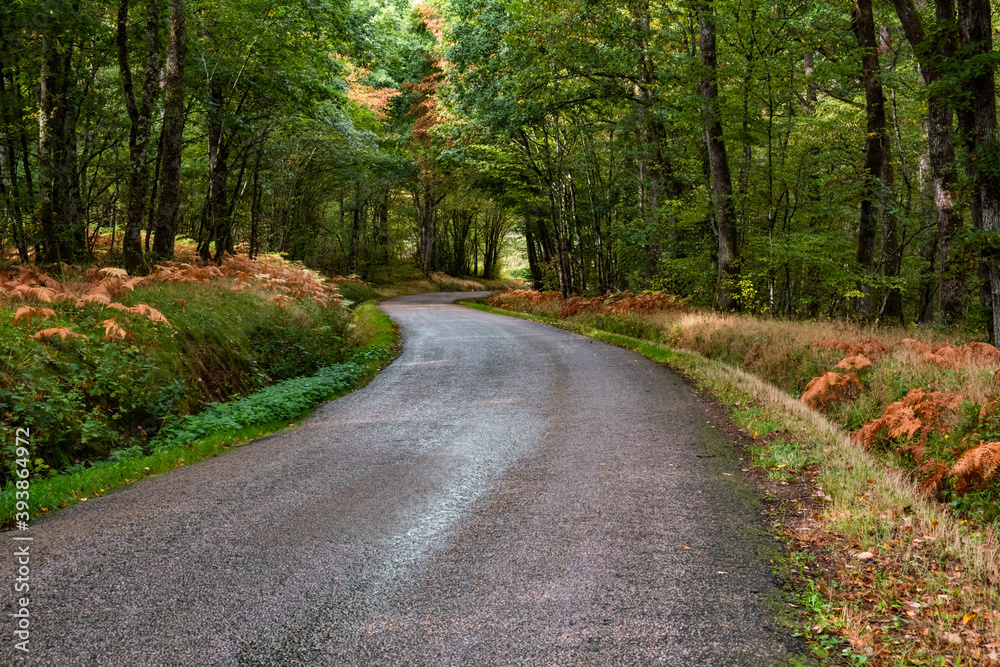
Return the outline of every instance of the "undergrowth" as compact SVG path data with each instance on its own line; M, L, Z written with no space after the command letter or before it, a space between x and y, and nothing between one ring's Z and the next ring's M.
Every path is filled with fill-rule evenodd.
M323 367L312 375L287 379L253 393L247 397L222 403L210 403L199 413L168 419L153 438L113 450L109 457L100 461L80 462L56 471L37 471L32 477L29 510L34 517L110 491L119 486L219 454L233 446L282 428L303 417L321 402L338 397L362 385L393 357L398 339L391 321L371 302L357 308L351 329L360 333L352 337L358 346L347 361ZM16 489L12 481L0 494L0 526L9 527L14 517ZM40 432L32 428L32 439Z
M94 464L139 448L147 449L164 424L201 410L206 404L228 401L288 379L310 374L346 359L353 347L351 316L334 284L309 270L271 255L252 260L244 255L224 258L220 265L164 261L149 277L129 277L122 269L65 267L56 278L28 265L0 272L0 415L5 426L30 428L32 432L29 456L34 475ZM12 437L0 444L0 484L9 480L16 454ZM193 255L193 249L179 243L180 255Z

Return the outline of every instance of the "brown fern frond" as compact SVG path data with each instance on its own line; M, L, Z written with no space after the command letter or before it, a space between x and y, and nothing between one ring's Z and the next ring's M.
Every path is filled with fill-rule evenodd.
M129 332L124 329L113 319L107 319L94 326L96 327L104 326L105 330L104 339L110 342L124 340L131 335Z
M863 387L854 375L829 372L810 381L799 400L815 410L824 410L833 404L847 399L853 396Z
M111 303L111 296L106 293L90 293L76 299L76 303L81 306L90 303L98 303L107 306Z
M850 349L850 346L845 342L833 339L827 339L814 344L816 348L827 351L831 350L846 351Z
M965 452L960 456L952 468L950 473L956 478L956 492L964 493L996 475L1000 466L1000 442L980 444Z
M888 353L889 348L878 340L871 337L860 339L853 344L847 352L847 357L861 355L872 361L877 361L883 357Z
M76 333L65 327L52 327L54 328L45 329L35 333L32 337L37 340L50 340L57 336L64 342L68 338L82 338L87 339L88 337L84 335Z
M162 323L169 326L169 322L159 311L143 303L139 303L129 311L146 317L154 323Z
M933 496L940 492L950 472L950 468L948 464L938 460L931 460L926 463L916 470L914 474L918 478L922 478L918 484L918 492L928 496Z
M49 317L55 317L56 313L52 309L46 308L32 307L24 306L17 310L12 320L12 323L17 323L22 320L26 320L30 322L36 319L40 320Z
M913 389L902 399L889 405L881 416L870 421L855 433L853 437L869 449L886 439L907 442L914 440L916 445L923 445L932 432L946 432L948 419L961 405L963 396L954 393L928 392L918 389Z
M835 367L837 369L852 372L859 372L870 368L874 365L868 358L863 355L859 354L857 355L847 356L838 363Z

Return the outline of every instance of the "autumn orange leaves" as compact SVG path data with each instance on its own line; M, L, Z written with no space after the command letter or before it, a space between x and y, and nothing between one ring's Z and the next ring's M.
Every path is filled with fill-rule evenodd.
M0 296L7 300L31 301L84 307L92 304L146 318L153 322L169 326L169 321L158 311L144 303L129 307L112 300L126 295L139 286L148 283L151 279L143 277L129 277L123 269L115 268L89 269L78 276L81 280L60 282L30 266L23 266L6 276L0 275ZM19 307L11 321L15 324L29 324L58 316L52 308L33 306ZM51 341L57 338L61 343L69 340L89 337L64 326L56 326L37 331L30 336L39 341ZM104 327L104 339L108 341L124 340L132 335L113 318L108 318L98 325Z
M909 457L917 467L914 472L920 492L935 496L949 486L958 494L978 490L998 476L1000 469L1000 442L985 442L978 433L972 433L927 457L929 439L934 435L947 442L954 428L965 397L954 391L946 392L911 389L899 400L889 403L881 415L868 421L851 436L867 449L878 449ZM825 340L815 344L816 349L844 351L845 356L836 366L837 372L829 372L811 380L799 400L815 409L826 412L837 403L855 398L864 389L860 376L872 368L873 363L892 353L910 356L914 362L952 370L974 366L1000 369L1000 350L988 344L975 342L959 345L943 342L929 344L910 338L903 339L890 348L871 337L850 344L837 340ZM1000 385L980 408L980 425L987 416L997 413L1000 402Z
M533 290L514 289L496 293L486 302L492 306L504 309L521 310L563 318L573 317L583 313L621 315L646 314L661 311L683 311L688 309L687 300L663 291L646 292L635 296L627 291L615 294L593 297L576 296L565 300L558 291L541 292Z
M280 307L301 299L310 299L322 305L340 304L342 300L334 284L325 282L314 272L276 258L252 260L245 256L231 257L226 255L220 266L165 262L157 267L150 276L130 278L124 269L110 267L81 270L66 266L66 277L61 283L32 266L23 266L4 274L0 272L0 301L58 304L71 308L100 307L169 327L170 323L160 311L144 303L129 306L119 302L136 288L157 283L182 283L208 285L233 291L241 291L252 287L265 293L265 297ZM132 337L127 319L114 315L101 321L94 328L103 328L103 340L111 342L123 341ZM22 325L32 325L57 316L56 310L45 306L23 305L15 313L11 323ZM62 342L79 338L89 338L88 333L74 331L66 326L54 326L34 332L30 337L45 342L56 340Z

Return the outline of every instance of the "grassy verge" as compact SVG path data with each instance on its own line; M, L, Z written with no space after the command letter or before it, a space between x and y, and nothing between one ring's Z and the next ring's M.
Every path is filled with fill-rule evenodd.
M778 570L797 598L799 617L793 628L824 664L908 665L1000 665L1000 595L1000 547L997 534L989 525L973 525L919 492L906 474L863 449L841 427L763 379L723 361L708 358L699 353L592 327L579 321L505 310L469 303L477 309L549 323L637 351L658 362L664 362L716 397L734 424L740 427L749 457L746 470L764 498L774 534L785 545L786 557Z
M146 446L168 419L200 411L206 403L226 401L345 360L351 353L349 318L334 285L306 269L275 257L253 259L228 257L219 265L163 264L150 276L130 277L118 268L68 268L55 279L30 266L0 273L0 417L5 425L32 429L28 456L16 456L13 437L0 441L0 485L11 480L17 458L27 458L34 477L49 470L71 472L104 461L121 451Z
M32 516L47 514L60 508L103 495L117 488L145 478L216 456L231 448L292 425L309 414L319 403L337 398L364 385L397 353L398 335L392 321L379 311L373 301L361 305L355 310L351 337L357 348L349 360L323 368L314 375L286 380L234 401L211 404L202 412L177 419L165 425L149 444L152 452L148 454L139 446L114 452L110 458L85 469L53 474L49 478L31 480L29 510ZM13 526L16 509L14 484L10 482L0 495L0 527Z

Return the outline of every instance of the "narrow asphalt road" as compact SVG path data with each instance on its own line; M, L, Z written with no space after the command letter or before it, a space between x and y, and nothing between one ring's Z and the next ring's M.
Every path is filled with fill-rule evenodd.
M781 601L768 567L775 548L764 535L755 498L743 479L731 445L715 433L690 389L668 370L632 353L550 327L450 305L463 295L435 294L396 298L383 307L403 327L404 353L367 388L324 406L301 427L68 509L31 526L31 653L13 650L14 534L3 534L4 614L0 663L68 665L778 665L788 657L789 638L775 620Z

